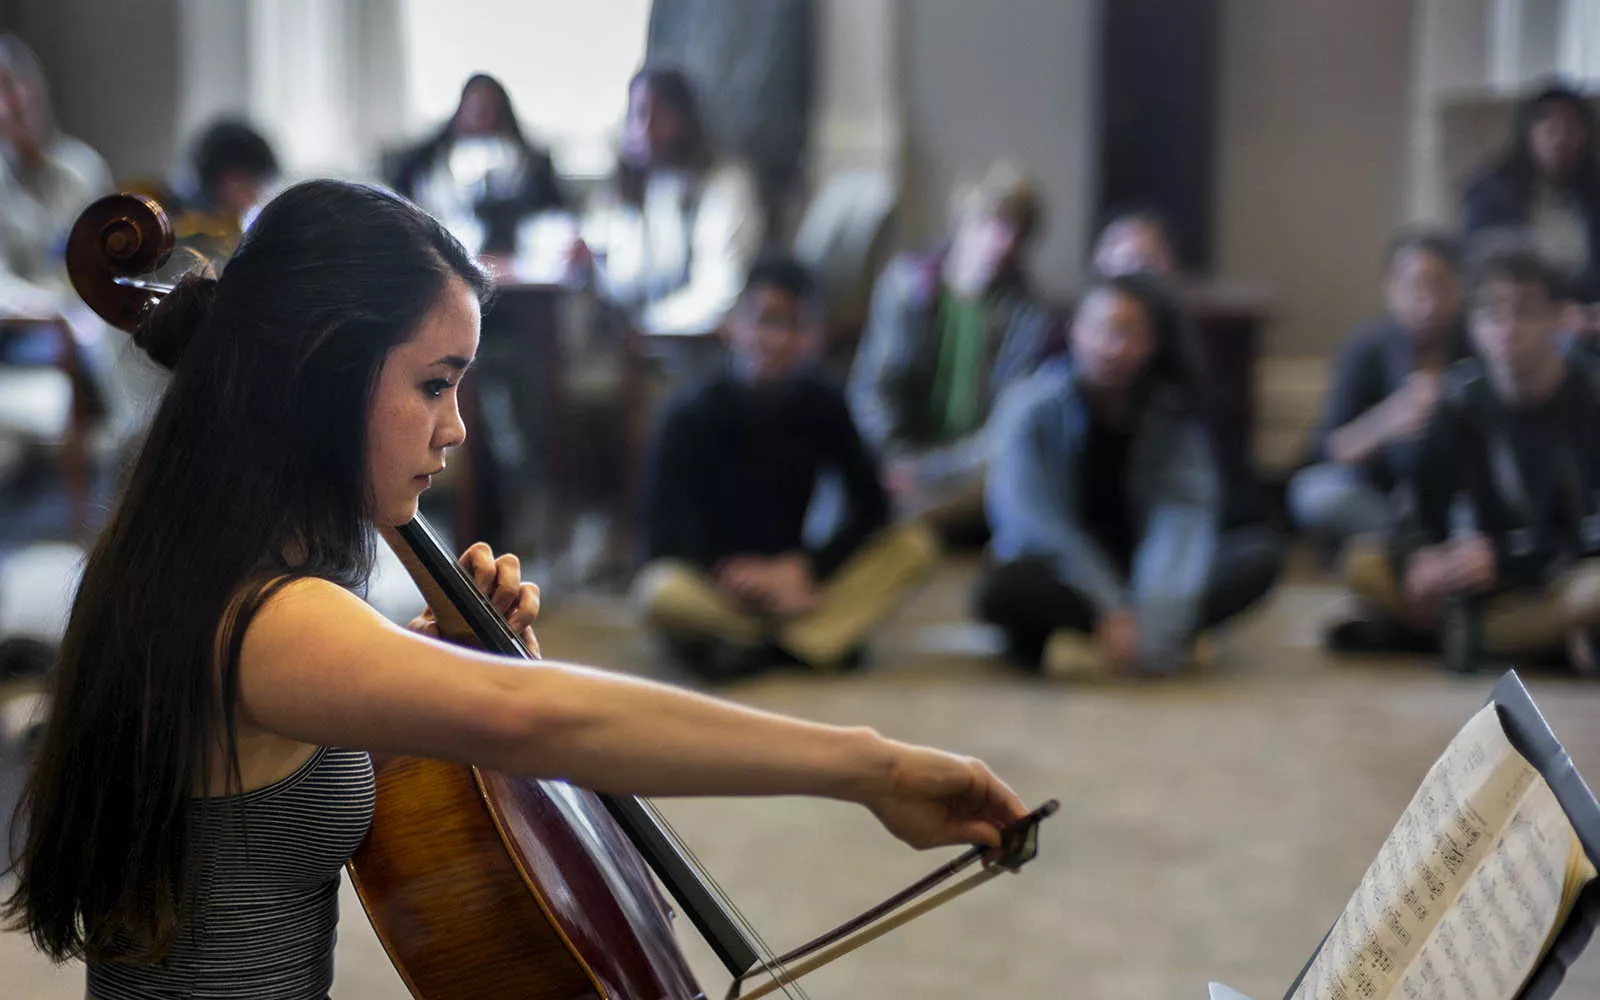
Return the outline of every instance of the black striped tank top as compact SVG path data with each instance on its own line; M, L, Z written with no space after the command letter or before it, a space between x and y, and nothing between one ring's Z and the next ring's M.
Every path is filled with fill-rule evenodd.
M87 971L87 992L99 1000L324 1000L331 990L341 868L363 840L371 821L375 792L372 764L364 751L320 748L291 775L271 785L236 796L195 800L191 815L192 842L202 860L177 943L166 960L153 967L90 962Z

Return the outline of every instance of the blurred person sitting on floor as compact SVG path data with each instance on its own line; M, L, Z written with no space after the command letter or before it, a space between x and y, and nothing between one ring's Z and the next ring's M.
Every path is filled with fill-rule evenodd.
M81 210L96 198L113 190L111 173L99 155L86 144L59 131L52 109L46 80L35 55L16 36L0 36L0 313L31 316L54 315L77 301L66 282L63 258L66 236Z
M1436 628L1449 601L1467 602L1480 624L1482 652L1492 657L1569 653L1582 665L1592 665L1588 637L1600 622L1600 448L1593 429L1600 424L1600 369L1584 356L1565 356L1559 340L1558 274L1534 252L1514 249L1494 252L1472 269L1467 322L1475 356L1456 362L1445 373L1432 420L1417 449L1412 480L1415 492L1414 510L1389 542L1356 540L1347 548L1347 580L1357 594L1395 619L1422 631Z
M390 186L451 226L471 222L484 227L478 250L486 254L514 255L518 222L532 213L566 207L549 152L529 141L518 121L508 92L496 78L480 73L470 77L463 88L456 112L435 134L398 156L388 173Z
M718 329L740 293L741 285L765 238L765 222L757 185L745 165L717 155L706 131L688 78L676 68L646 66L632 79L615 174L585 218L569 256L578 274L592 274L602 296L627 311L643 333L666 335L710 334Z
M1386 259L1386 315L1357 329L1347 338L1334 369L1309 464L1291 478L1286 496L1292 520L1329 556L1337 557L1355 536L1386 536L1394 530L1412 493L1412 476L1417 444L1431 420L1439 398L1442 372L1469 352L1462 323L1458 247L1451 237L1428 228L1402 230L1392 241ZM1332 625L1326 637L1330 647L1339 651L1402 649L1415 645L1407 629L1367 610Z
M1161 280L1149 274L1098 278L1081 301L1070 331L1070 356L1054 360L1011 392L996 415L995 448L986 490L996 564L987 569L976 590L977 614L1005 631L1012 657L1055 676L1173 673L1188 663L1197 635L1248 608L1270 589L1282 565L1282 544L1265 525L1223 531L1221 477L1206 430L1194 407L1194 379L1180 347L1182 317Z
M869 633L925 575L936 557L937 540L916 523L890 527L887 499L841 393L814 365L821 337L812 281L800 265L785 257L758 261L728 322L733 357L724 371L683 393L667 407L648 461L645 515L647 564L635 583L635 596L647 621L690 668L711 679L747 672L787 657L817 668L835 667L858 657ZM824 544L808 548L802 540L807 512L823 473L834 473L843 483L849 514Z
M1224 423L1220 418L1223 402L1217 391L1218 381L1207 372L1191 298L1194 288L1180 272L1168 217L1154 207L1126 207L1109 214L1094 243L1091 255L1091 280L1143 273L1159 279L1180 310L1181 331L1178 346L1195 378L1190 401L1212 435L1212 441L1226 440ZM1275 513L1249 456L1240 450L1217 447L1215 457L1221 468L1223 496L1223 528L1270 524Z
M1041 208L1032 184L1009 165L995 164L978 184L959 191L954 208L954 230L948 245L931 253L903 256L891 262L878 280L847 392L860 431L885 463L885 482L901 512L923 516L950 545L982 545L989 535L982 502L984 472L990 456L989 423L992 406L1008 386L1037 369L1059 331L1059 317L1030 292L1022 260L1040 221Z
M1485 233L1516 231L1527 237L1562 280L1563 296L1574 301L1562 324L1592 342L1600 333L1600 139L1595 112L1587 97L1566 86L1554 83L1533 94L1519 109L1511 147L1473 179L1464 192L1462 207L1464 241L1472 248Z

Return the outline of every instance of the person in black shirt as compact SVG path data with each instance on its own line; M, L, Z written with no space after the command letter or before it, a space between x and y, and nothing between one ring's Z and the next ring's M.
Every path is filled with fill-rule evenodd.
M635 597L646 620L687 666L713 679L760 665L776 652L814 667L838 666L858 653L869 631L930 568L939 546L930 532L916 524L889 527L889 506L876 466L863 445L841 392L813 369L818 333L810 279L801 266L789 259L769 259L756 264L727 323L733 353L728 367L669 403L647 462L645 531L647 564L635 582ZM815 547L804 542L808 509L822 474L831 472L842 482L847 513L830 539Z
M1434 626L1447 609L1469 608L1484 654L1495 657L1559 651L1564 644L1576 665L1593 666L1588 634L1600 624L1600 450L1594 431L1600 423L1600 371L1584 358L1565 356L1560 343L1556 275L1539 257L1525 250L1508 250L1489 255L1476 269L1470 295L1469 328L1476 357L1457 362L1446 373L1434 418L1419 447L1415 465L1413 513L1387 548L1351 546L1349 576L1359 595L1418 626Z

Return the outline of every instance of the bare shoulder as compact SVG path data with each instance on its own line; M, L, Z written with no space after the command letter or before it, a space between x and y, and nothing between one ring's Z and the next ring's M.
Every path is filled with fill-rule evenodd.
M259 608L246 627L240 658L241 691L247 710L262 692L291 687L327 695L332 687L376 662L403 663L429 651L417 648L427 641L392 623L355 594L330 581L319 578L297 578L275 589Z
M370 624L386 621L376 610L350 591L328 580L317 577L301 577L289 581L277 589L262 606L256 620L270 620L281 623L290 623L312 617L358 618Z
M257 660L263 652L277 653L325 640L327 630L367 632L389 624L376 610L348 590L322 578L301 577L276 585L272 580L264 585L269 595L259 606L245 628L243 657ZM257 589L252 587L235 598L230 608L236 610L248 595Z
M321 660L373 649L388 650L396 643L405 644L419 638L390 621L360 597L337 584L321 578L307 577L294 579L273 590L246 626L241 665L285 658Z

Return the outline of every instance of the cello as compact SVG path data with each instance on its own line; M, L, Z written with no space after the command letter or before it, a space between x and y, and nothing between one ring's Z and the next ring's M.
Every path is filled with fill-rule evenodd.
M561 781L529 779L442 761L374 754L377 800L369 834L349 862L349 875L372 926L409 991L420 1000L577 1000L583 998L703 1000L704 995L676 942L667 895L695 926L733 978L727 996L803 995L795 979L1003 872L1017 870L1036 855L1038 824L1058 808L1053 801L1005 829L1000 849L971 848L918 882L830 932L782 955L775 954L743 919L651 805L639 797L598 794ZM79 218L66 246L69 276L82 299L111 326L131 332L172 286L145 277L164 265L173 249L172 228L161 206L145 196L116 194L93 203ZM403 526L378 529L433 609L441 638L509 657L536 661L419 515Z

